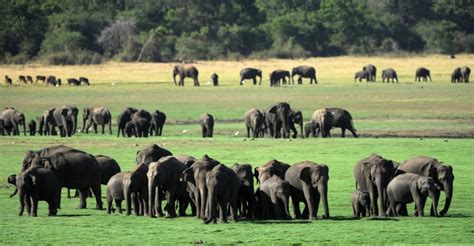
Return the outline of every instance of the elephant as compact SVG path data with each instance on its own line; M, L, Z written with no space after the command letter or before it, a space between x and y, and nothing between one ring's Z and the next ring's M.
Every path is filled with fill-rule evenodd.
M396 71L392 68L387 68L389 69L382 70L382 79L383 83L384 83L386 79L388 84L390 79L392 80L392 83L394 83L394 79L397 83L399 83Z
M300 132L301 138L304 138L303 129L303 119L302 112L298 110L298 111L291 109L289 119L290 117L289 124L290 129L293 133L292 137L295 138L297 137L297 131L294 124L297 124L300 128Z
M462 67L460 71L461 75L461 82L469 83L469 79L471 70L469 67L465 66L463 67Z
M79 77L80 84L84 83L85 84L88 86L90 85L89 79L85 77Z
M67 81L68 85L75 86L80 86L81 83L78 79L74 78L68 78Z
M291 219L289 211L289 201L291 193L291 186L288 181L283 180L283 179L275 174L260 184L259 190L262 203L262 219L282 219L287 220Z
M6 75L4 76L5 80L4 80L6 85L8 86L12 86L12 79Z
M35 157L46 157L59 153L64 153L72 151L80 151L75 149L68 146L62 145L55 145L57 146L53 146L45 148L44 148L38 151L34 151L30 150L26 152L24 158L22 162L22 165L21 172L25 172L24 171L32 166L32 162Z
M323 164L319 164L309 161L303 161L292 166L285 172L285 180L291 185L291 197L293 204L293 210L297 219L304 218L307 216L306 212L309 212L309 219L312 220L316 219L319 205L321 198L324 209L323 219L329 219L330 216L328 202L328 191L329 169L327 165ZM300 202L305 203L306 208L301 216L299 205Z
M375 83L376 79L376 73L377 69L376 66L372 65L373 64L369 64L365 66L364 66L362 70L363 71L365 71L369 73L369 80L367 81L374 81Z
M179 64L181 65L175 65L173 68L173 79L176 86L184 86L184 79L187 77L192 78L194 82L194 86L200 86L198 78L199 73L198 69L194 66L190 65L183 65ZM176 81L176 75L179 75L179 81L177 84Z
M214 120L213 116L207 113L200 115L200 123L202 130L202 137L205 138L207 137L212 138L213 136Z
M57 135L57 133L55 129L56 125L56 122L54 118L54 111L57 109L55 108L51 108L49 109L44 111L42 117L41 115L42 120L40 123L40 128L43 132L43 135ZM41 127L42 124L43 127Z
M37 133L42 136L43 135L45 130L44 121L44 116L39 116L36 118L38 123ZM49 134L49 129L48 132Z
M6 130L7 134L13 133L13 135L20 135L20 133L19 126L23 126L23 132L26 137L26 130L25 115L19 111L13 108L9 107L8 106L0 115L0 119L3 120L3 126L4 130Z
M254 212L255 204L253 177L252 169L251 165L247 164L240 164L236 163L230 168L235 172L239 178L240 182L240 187L238 191L238 198L237 203L238 211L240 215L240 218L253 219L255 218Z
M241 183L241 182L237 174L231 169L222 164L219 164L206 173L206 184L208 191L208 199L207 203L208 209L208 214L206 219L204 219L204 223L216 222L217 204L219 207L221 223L227 223L227 208L230 207L231 216L233 221L237 223L237 205L238 193Z
M23 84L27 84L27 81L25 76L23 75L19 75L18 79L19 81L25 83Z
M58 126L60 132L60 136L63 137L70 137L76 132L77 126L77 117L79 111L77 107L64 105L58 108L57 108L53 111L53 115L55 126Z
M345 130L347 129L352 132L353 137L358 138L357 131L353 124L352 116L347 110L339 108L324 108L326 109L321 109L314 112L312 118L312 124L318 126L322 137L331 137L330 131L333 127L337 127L341 128L341 137L345 138Z
M138 109L130 107L128 107L118 116L117 120L117 124L118 128L117 133L117 137L119 137L121 133L124 138L125 136L125 127L127 123L127 122L131 121L132 117L133 114L138 111Z
M278 69L280 70L275 70L271 72L269 76L270 78L270 86L280 86L280 81L282 81L282 84L286 84L287 82L286 78L288 78L288 81L290 81L290 73L288 70L284 70ZM289 82L288 83L289 85Z
M128 137L131 137L132 135L136 137L143 137L147 138L149 133L150 125L150 121L144 118L140 117L135 117L130 120L130 121L126 123L125 128L125 133L126 131Z
M35 83L39 83L37 82L40 81L43 83L47 82L46 81L46 76L38 75L37 74Z
M421 67L416 70L415 79L415 81L421 82L421 78L423 78L423 81L427 82L427 78L429 78L431 83L432 80L430 74L430 70L426 69L428 68Z
M275 105L271 105L265 112L266 122L267 129L270 137L277 138L281 137L285 138L289 138L290 131L291 109L290 105L285 102L281 102Z
M173 154L168 150L156 144L154 144L136 152L136 163L137 165L141 164L145 164L148 165L152 162L156 162L157 161L161 158L167 156L172 156Z
M295 67L292 69L291 76L292 84L294 84L294 76L297 75L298 75L298 84L302 84L302 78L310 78L310 83L311 85L314 79L315 84L318 84L318 82L316 78L316 71L314 67L308 66L297 66L299 67Z
M435 182L433 178L411 173L406 173L395 177L387 186L387 195L389 203L390 204L388 209L389 213L395 216L399 216L397 209L396 209L399 204L404 206L408 203L415 202L416 206L417 216L424 217L424 208L427 196L430 196L433 201L434 216L438 216L437 210L439 194L439 186Z
M312 116L311 123L315 126L319 126L320 133L323 138L330 137L330 131L334 116L332 114L329 110L325 109L319 109L314 112Z
M305 137L308 138L310 137L308 136L317 137L319 133L319 124L311 122L306 123L304 126Z
M358 78L359 82L362 82L363 79L365 79L367 83L368 82L370 81L370 77L371 77L369 72L364 70L360 71L359 71L355 73L354 77L354 81L355 83Z
M150 135L161 136L162 136L162 132L166 119L166 115L164 112L157 110L154 111L156 112L153 112L151 120Z
M366 216L366 215L370 216L370 197L369 193L363 192L361 190L357 189L352 193L352 203L353 217L357 217L361 218Z
M451 75L451 83L462 82L461 68L459 67L458 67L454 69Z
M33 80L32 76L28 76L30 75L26 76L26 77L27 82L31 82L29 83L33 84Z
M262 71L259 69L247 67L248 68L243 68L240 72L240 85L243 85L243 81L248 79L252 79L253 81L253 85L256 85L257 83L257 82L256 78L259 77L260 78L259 83L259 85L261 85L262 77Z
M447 165L440 162L437 159L425 156L419 156L408 160L398 167L397 174L406 173L412 173L420 175L427 177L432 177L436 183L440 188L440 190L444 191L446 195L444 208L439 213L440 215L444 215L448 212L453 196L453 190L454 180L453 169L451 165Z
M53 216L57 215L57 209L59 205L60 195L60 190L61 188L57 177L52 170L45 168L34 166L24 171L16 177L16 186L18 190L20 205L19 215L22 216L26 205L29 216L37 217L38 201L46 201L48 204L48 216Z
M249 110L245 113L245 114L244 118L246 126L247 132L247 138L250 138L250 131L252 131L252 138L257 138L261 136L263 137L265 131L264 126L265 119L264 114L258 109L254 108Z
M214 73L213 73L210 78L212 82L213 86L218 86L219 84L219 78L218 74Z
M106 197L107 203L107 212L108 214L112 213L113 210L113 206L112 204L115 200L116 209L115 207L115 212L121 214L122 212L122 201L125 200L124 191L123 193L124 187L124 172L120 172L111 177L107 183ZM138 204L138 202L134 202L134 204ZM134 195L135 200L136 199L136 195ZM137 210L136 206L134 210Z
M377 154L373 154L368 157L362 159L357 162L353 170L353 174L356 181L356 189L358 189L362 192L369 193L371 206L370 209L370 213L375 216L386 216L386 207L388 202L387 197L387 185L394 176L398 165L393 160L388 160Z
M185 216L186 207L189 202L189 197L186 191L186 183L180 180L181 173L186 169L186 165L181 162L172 156L161 157L157 162L150 163L147 175L148 179L149 205L149 215L152 217L158 216L163 218L163 214L161 206L162 201L160 195L166 191L166 195L168 204L166 218L172 218L176 217L175 205L175 201L179 199L179 216Z
M275 159L272 159L262 166L254 169L254 177L256 178L256 182L258 183L262 183L267 179L275 175L279 176L280 178L284 179L287 171L291 166L288 164L279 161Z
M50 84L54 86L61 86L61 80L56 78L56 77L51 75L47 77L46 80L46 85Z
M97 125L101 125L102 129L102 134L104 134L104 129L106 124L108 124L109 130L110 135L112 135L112 117L110 111L106 108L105 107L93 108L87 107L89 108L84 108L83 113L83 127L82 131L86 133L87 134L89 129L91 125L93 125L95 133L97 134Z
M30 136L35 136L36 132L36 121L34 120L30 120L28 124L29 132Z

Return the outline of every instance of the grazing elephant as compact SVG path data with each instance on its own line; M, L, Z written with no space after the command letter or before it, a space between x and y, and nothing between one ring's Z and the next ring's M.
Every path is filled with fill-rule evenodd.
M85 77L79 77L80 84L84 83L85 84L88 86L90 85L89 79Z
M305 137L308 138L310 137L308 136L312 136L313 138L318 136L319 132L319 124L316 124L311 121L312 122L309 122L304 125Z
M31 82L29 83L33 84L33 80L32 76L28 76L30 75L26 76L26 77L27 82Z
M35 217L37 216L38 202L41 201L46 201L48 204L48 216L52 216L57 215L57 208L59 207L60 193L61 188L57 177L53 171L49 169L35 166L26 170L17 176L16 182L16 186L18 190L20 205L19 215L22 216L24 211L25 206L26 206L28 214Z
M318 82L316 78L316 71L314 67L308 66L297 66L299 67L295 67L292 69L291 76L292 84L294 84L294 76L297 75L298 75L298 84L302 84L302 78L310 78L310 83L311 85L314 79L315 84L319 83Z
M408 203L415 202L416 206L417 215L423 217L424 215L424 208L427 196L430 196L433 201L434 216L438 216L437 210L439 194L439 186L435 182L433 178L411 173L405 173L394 178L387 186L387 194L389 205L388 211L395 216L399 216L397 209L398 204L404 206Z
M145 164L148 165L152 162L156 162L157 161L161 158L167 156L172 156L173 154L169 151L167 149L163 148L156 144L154 144L136 152L136 163L137 165L141 164Z
M461 75L461 82L469 83L469 79L471 70L469 67L465 66L463 67L462 67L460 71Z
M369 64L365 66L364 66L362 70L368 72L369 74L369 80L367 81L374 81L375 83L376 79L376 70L377 72L376 66L372 65L373 64Z
M305 161L291 166L286 172L285 179L291 186L291 197L293 204L293 210L297 219L306 218L307 214L306 212L309 212L309 219L312 220L316 219L320 200L321 198L324 209L323 219L328 219L330 215L329 213L328 198L328 191L329 169L327 165L319 164L309 161ZM303 214L301 216L299 204L302 201L306 206Z
M58 79L54 76L51 75L47 77L46 81L46 85L50 84L54 86L61 86L61 79Z
M285 102L281 102L271 106L266 110L265 114L266 120L266 124L270 137L277 138L281 137L285 138L289 138L290 130L291 112L291 108L289 104Z
M421 82L421 78L423 78L423 81L427 81L427 78L429 78L431 83L432 80L430 74L430 70L426 69L428 68L421 67L416 70L415 81Z
M399 83L396 71L393 69L391 68L387 68L389 69L382 70L382 79L383 83L384 83L386 79L388 84L390 79L392 80L392 83L394 83L394 79L397 83Z
M98 107L100 108L84 108L83 113L83 127L82 131L88 134L88 129L89 129L91 125L93 125L95 133L97 134L97 125L101 125L102 129L102 134L105 134L104 129L106 124L108 124L109 129L109 133L112 134L112 117L110 112L107 108L103 107Z
M458 67L454 69L451 75L451 83L462 82L461 68L459 67Z
M166 192L167 202L168 202L166 218L172 218L176 217L175 205L175 201L179 199L179 216L185 216L185 212L189 197L186 191L186 184L182 181L179 180L182 173L187 167L173 156L167 156L162 158L155 162L150 163L147 175L148 179L149 205L149 215L152 217L158 216L159 217L163 217L162 206L161 208L162 200L160 194Z
M387 197L387 186L391 179L394 177L397 166L397 164L391 160L388 160L379 155L373 154L372 155L357 162L357 163L353 170L353 174L356 181L356 189L358 189L362 192L369 193L370 199L371 209L370 213L375 216L385 216L386 208L388 202ZM378 197L380 201L377 201Z
M219 81L217 80L219 80L219 76L215 73L213 73L210 78L212 82L213 86L217 86L219 85Z
M363 79L365 79L367 83L368 81L369 83L371 75L370 74L368 71L362 70L364 71L359 71L355 73L354 77L354 81L355 83L358 78L359 82L362 82Z
M12 132L14 136L15 135L20 135L20 133L19 126L23 126L23 130L25 137L26 135L26 130L25 115L19 111L13 108L9 107L10 108L5 108L5 109L0 115L0 119L3 120L3 127L4 129L7 133L9 136Z
M240 71L240 85L243 85L243 81L248 79L252 79L253 81L253 85L256 85L257 83L257 82L256 78L259 77L260 78L259 85L261 85L262 77L262 72L260 69L252 68L245 68Z
M165 113L158 110L155 110L155 112L153 112L151 120L150 134L152 137L154 133L155 136L162 136L162 132L166 119L166 115Z
M29 132L30 136L35 136L36 132L36 122L35 120L31 120L28 124Z
M370 197L369 193L363 192L358 189L356 189L352 194L352 203L353 217L357 217L361 218L366 216L371 216L370 211Z
M202 130L202 137L205 138L207 137L212 138L213 136L214 120L213 116L207 113L200 115L200 123Z
M280 81L282 81L282 84L286 84L287 82L286 78L288 78L288 81L290 81L290 72L287 70L282 70L278 69L280 70L275 70L270 73L270 86L280 86ZM289 85L289 82L288 83Z
M53 111L54 125L59 127L60 135L62 137L70 137L76 132L77 126L77 118L79 111L77 107L64 105L58 108L57 108Z
M419 156L406 161L397 169L397 173L412 173L420 175L427 177L432 177L436 183L440 188L440 190L444 191L446 195L444 208L438 213L441 215L445 215L448 211L452 200L453 194L453 188L454 180L453 169L451 165L446 165L436 159L429 157L423 156Z
M12 84L12 79L6 75L5 75L4 79L5 83L7 86L11 86Z
M18 79L19 81L25 83L23 84L27 84L26 77L23 75L19 75Z
M293 133L292 137L295 138L297 137L297 131L295 127L295 123L296 124L300 127L300 132L301 138L304 138L303 131L303 119L302 112L298 110L298 111L291 109L289 118L290 116L289 125L290 129Z
M253 219L255 218L254 211L255 205L255 201L253 179L253 175L251 165L247 164L238 164L236 163L230 168L235 172L239 178L241 183L238 193L238 199L237 203L238 211L240 215L240 218Z
M81 83L78 79L74 78L68 78L67 81L68 85L75 86L80 86L80 82Z
M47 82L46 81L46 76L38 75L37 74L35 83L39 83L37 82L40 81L43 83Z
M264 127L265 117L263 113L258 109L253 108L253 109L248 110L245 114L244 118L246 126L247 132L247 138L250 138L250 131L252 131L252 138L257 138L261 136L262 138L264 135L264 131L265 131Z
M117 137L119 137L121 133L124 138L125 136L125 127L127 123L127 122L131 121L132 117L133 114L138 111L138 109L130 107L128 107L118 116L117 121L118 130L117 131Z
M222 164L219 164L206 173L206 184L208 191L208 200L207 204L208 208L208 214L206 219L204 219L204 223L216 222L217 216L217 204L219 207L221 223L227 223L227 208L230 207L232 218L234 222L237 222L237 205L238 193L241 183L240 179L234 171Z
M274 159L272 159L262 166L254 169L254 177L256 178L256 182L258 183L262 183L267 179L273 176L274 175L276 175L283 179L285 178L286 171L291 167L290 165L279 161Z
M197 68L195 66L189 65L175 65L173 68L173 79L176 86L184 86L184 80L187 76L188 77L192 78L194 82L194 86L200 86L198 78L199 73ZM176 81L176 75L179 75L179 81L177 84Z
M276 175L274 175L262 182L259 188L262 205L262 219L276 219L280 220L282 219L287 220L291 219L289 211L289 200L291 193L291 185L280 177Z
M341 137L345 138L345 131L346 129L350 131L352 133L353 137L357 138L359 136L355 133L357 132L353 124L353 120L351 115L347 110L339 108L327 108L326 110L330 112L332 115L332 120L330 129L331 128L336 127L341 128Z

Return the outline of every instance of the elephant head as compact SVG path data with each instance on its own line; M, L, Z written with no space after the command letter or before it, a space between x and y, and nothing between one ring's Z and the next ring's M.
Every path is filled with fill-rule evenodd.
M176 74L177 76L180 72L180 68L179 65L175 65L173 68L173 72L172 76L173 74L173 79L176 86L177 86L176 78Z
M20 209L19 216L23 215L24 209L26 204L27 209L31 208L31 204L30 193L37 181L37 178L27 172L25 172L17 176L16 182L16 186L18 190L19 199L20 203ZM30 213L30 211L27 212Z
M309 167L305 167L301 170L299 178L304 182L308 184L318 192L321 198L324 208L324 214L323 218L328 219L330 215L329 216L328 195L327 197L328 191L329 169L327 165L321 164L323 165L316 165Z
M88 118L91 118L91 114L92 108L84 108L83 111L83 125L82 130L84 133L85 129L86 121L90 119Z
M332 127L333 116L332 113L325 109L321 109L316 111L313 113L312 121L315 125L319 126L319 129L322 137L329 137L330 135L330 130Z
M417 181L417 187L419 190L421 194L432 197L433 203L433 208L434 214L437 218L438 216L438 212L437 212L439 197L439 191L440 187L436 184L433 178L429 177L420 177Z
M277 116L281 122L282 124L282 137L285 138L289 138L290 130L290 119L291 109L289 104L284 102L277 104Z
M163 192L160 191L164 185L169 182L169 179L171 175L169 172L169 168L165 166L164 162L159 161L157 162L153 162L149 164L149 168L147 174L148 180L149 214L151 217L155 216L153 211L157 212L161 210L159 195ZM162 216L161 213L157 215Z
M22 125L23 127L25 137L26 135L26 131L25 116L24 114L20 112L16 112L14 116L13 115L14 119L14 120L18 125ZM18 130L18 134L19 136L19 132Z
M440 213L440 215L443 215L447 213L449 209L452 200L453 192L454 177L453 173L453 169L451 165L440 165L434 170L435 174L434 176L437 177L435 180L439 186L441 190L445 191L446 195L445 203L444 207Z
M137 214L139 213L138 208L138 200L136 197L136 193L134 198L132 198L132 193L140 192L144 188L142 187L147 187L147 178L148 166L144 164L140 164L135 170L131 172L128 176L124 177L123 186L123 190L125 198L127 202L127 213L128 215L132 212L130 211L132 199L135 203L135 213ZM145 213L149 213L147 209L144 209ZM145 196L149 194L139 194L142 196Z
M30 150L26 152L25 155L24 159L23 159L21 172L23 172L32 166L32 163L36 156L37 158L38 154L39 153Z
M296 138L297 134L297 132L294 126L294 124L297 124L300 128L301 138L304 138L303 125L303 119L302 112L298 110L298 111L291 110L291 115L290 120L293 122L290 122L290 126L291 128L294 132L293 138Z
M77 129L77 118L79 114L79 111L77 107L70 107L69 110L68 116L68 120L72 121L72 125L71 134L76 133Z

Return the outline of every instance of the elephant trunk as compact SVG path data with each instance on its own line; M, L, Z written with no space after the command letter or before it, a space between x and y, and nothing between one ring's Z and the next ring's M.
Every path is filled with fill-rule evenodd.
M149 205L148 207L149 211L148 212L149 216L153 218L156 217L155 212L157 211L154 211L155 203L156 190L152 179L150 178L148 182L148 201Z
M69 135L75 134L77 129L77 116L73 115L71 116L73 127L72 125L71 134Z
M285 219L291 219L291 217L289 211L289 196L284 196L282 199L283 204L284 212Z
M124 185L124 191L123 189L125 199L126 201L126 214L129 215L131 214L132 200L130 187L128 186L130 185L129 183ZM135 209L137 209L136 207Z
M300 122L298 122L298 123L300 127L300 130L301 138L304 138L303 126L303 122L302 118Z
M177 73L175 69L173 72L173 79L175 86L177 86L176 77Z
M378 207L379 209L379 216L385 217L386 215L386 209L385 207L386 203L384 187L383 187L381 179L377 179L376 184L377 188L377 192L379 197L380 206ZM376 202L378 201L373 201Z
M208 214L207 215L206 211L211 212L207 210L207 204L208 192L206 187L205 186L200 188L200 196L201 206L200 204L201 212L200 211L202 219L207 218Z
M214 198L214 189L210 188L209 187L207 206L208 204L208 214L206 215L206 219L203 222L207 224L213 221L216 216L216 206L217 206L216 202Z
M68 136L69 129L68 128L67 123L66 116L63 116L61 120L63 122L61 122L64 135L62 137Z
M330 216L328 202L327 193L328 195L327 186L327 179L322 185L318 185L318 191L320 194L321 199L323 204L324 210L324 214L323 218L325 219L329 219Z
M449 182L444 182L443 187L446 194L445 203L444 207L440 213L440 215L445 215L448 211L452 200L453 192L453 181Z
M434 216L438 217L439 216L438 211L439 194L440 194L438 190L435 191L431 190L429 191L429 195L432 199L433 204L432 208L434 213Z

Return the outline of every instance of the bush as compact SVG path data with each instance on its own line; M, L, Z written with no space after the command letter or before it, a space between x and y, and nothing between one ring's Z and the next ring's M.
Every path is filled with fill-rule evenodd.
M288 40L281 44L278 43L273 45L272 49L268 53L270 57L273 57L286 59L291 58L291 59L298 58L306 58L310 56L311 54L310 52L305 50L301 45L295 42L293 37L290 37Z
M49 54L43 56L44 62L49 65L82 65L99 64L103 62L103 57L99 54L94 52L86 51L77 51L75 52L61 52Z
M6 53L3 61L1 61L5 63L6 64L24 64L28 62L30 58L27 54L23 53L18 54L14 56L10 56L12 55L8 53Z

